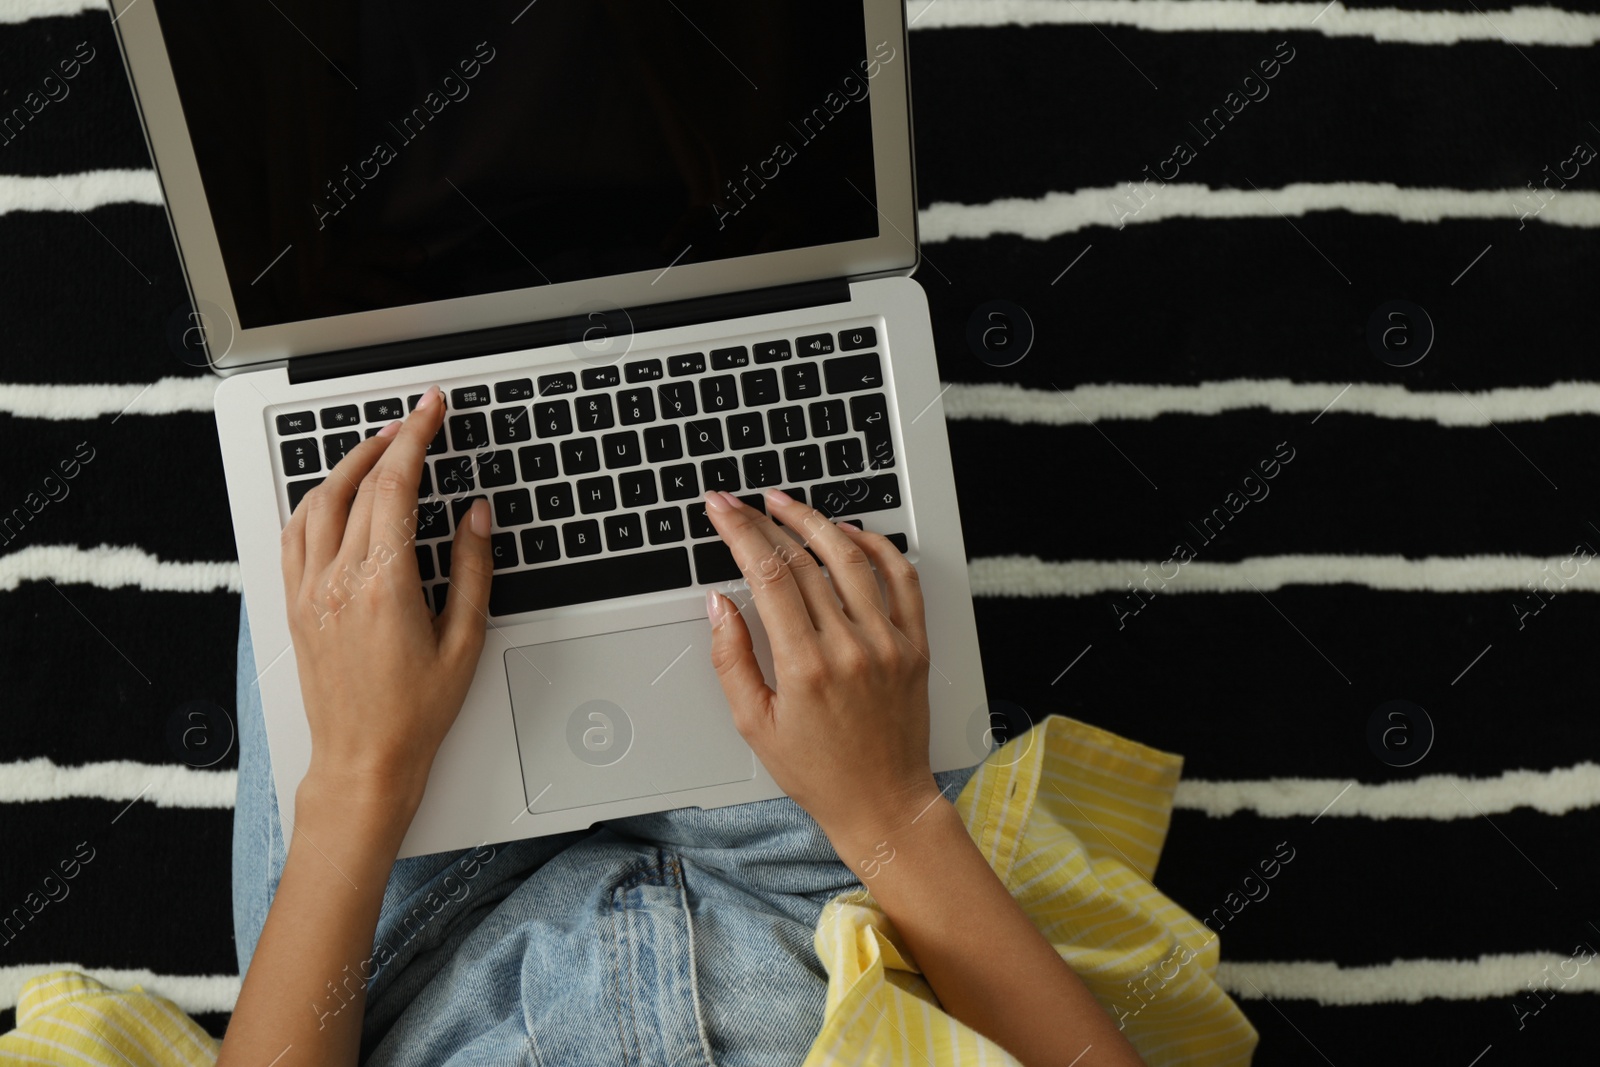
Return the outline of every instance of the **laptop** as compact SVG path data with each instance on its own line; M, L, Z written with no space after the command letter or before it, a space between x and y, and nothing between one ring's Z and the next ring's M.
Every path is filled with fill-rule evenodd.
M220 376L216 415L279 804L286 827L311 752L280 578L279 532L305 493L355 444L406 412L429 384L441 385L449 413L422 475L414 541L422 598L437 611L448 594L451 534L473 498L490 500L496 565L482 660L401 850L407 856L585 828L604 820L684 806L719 807L783 795L736 730L710 661L705 589L720 589L743 607L769 680L772 659L746 584L704 515L703 492L723 488L758 506L770 486L892 538L919 567L928 617L933 770L972 766L993 748L926 298L912 277L918 257L905 21L900 0L669 1L641 4L330 5L304 0L232 6L203 0L113 0L114 21L174 230L206 364Z

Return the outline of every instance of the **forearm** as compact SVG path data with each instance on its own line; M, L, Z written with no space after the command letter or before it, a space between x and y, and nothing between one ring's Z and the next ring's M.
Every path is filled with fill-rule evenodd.
M386 884L412 812L377 800L340 798L304 784L297 796L297 817L283 873L219 1055L219 1067L356 1064L367 985L381 961L374 959L373 941Z
M1143 1065L1138 1055L1085 985L1034 926L983 858L953 805L941 796L919 816L912 810L877 827L844 832L833 842L842 859L856 872L894 926L947 1013L1001 1045L1029 1067L1077 1064L1081 1067Z

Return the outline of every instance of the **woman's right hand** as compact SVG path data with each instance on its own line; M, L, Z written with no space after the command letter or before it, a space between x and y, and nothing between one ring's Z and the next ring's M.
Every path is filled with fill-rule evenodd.
M767 507L783 526L724 492L707 493L707 515L731 551L749 585L771 645L776 687L769 686L753 653L750 632L732 600L708 591L708 614L713 624L712 660L733 713L734 724L781 788L817 821L846 862L855 867L890 831L911 823L939 794L929 762L928 646L917 570L885 537L840 524L777 490L766 492ZM804 548L811 547L829 568L826 575ZM882 595L874 569L886 580L887 599Z

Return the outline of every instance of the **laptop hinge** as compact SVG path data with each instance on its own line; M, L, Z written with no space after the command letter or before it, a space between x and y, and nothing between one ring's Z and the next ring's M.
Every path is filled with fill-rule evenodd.
M296 384L515 350L576 342L591 336L598 326L609 337L850 301L849 280L839 278L649 305L627 311L600 312L391 343L296 358L288 363L289 381Z

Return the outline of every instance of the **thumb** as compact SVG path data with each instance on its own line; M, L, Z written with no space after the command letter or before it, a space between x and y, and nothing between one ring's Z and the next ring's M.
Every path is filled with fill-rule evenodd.
M764 721L774 693L767 685L754 654L749 630L737 608L729 599L713 591L707 591L707 613L712 625L711 663L719 678L726 698L732 710L735 726L748 741L751 730L759 728Z
M484 635L493 567L489 536L490 522L488 500L480 498L474 501L459 523L452 550L450 579L445 611L440 621L442 643L456 650L465 651L481 648Z

